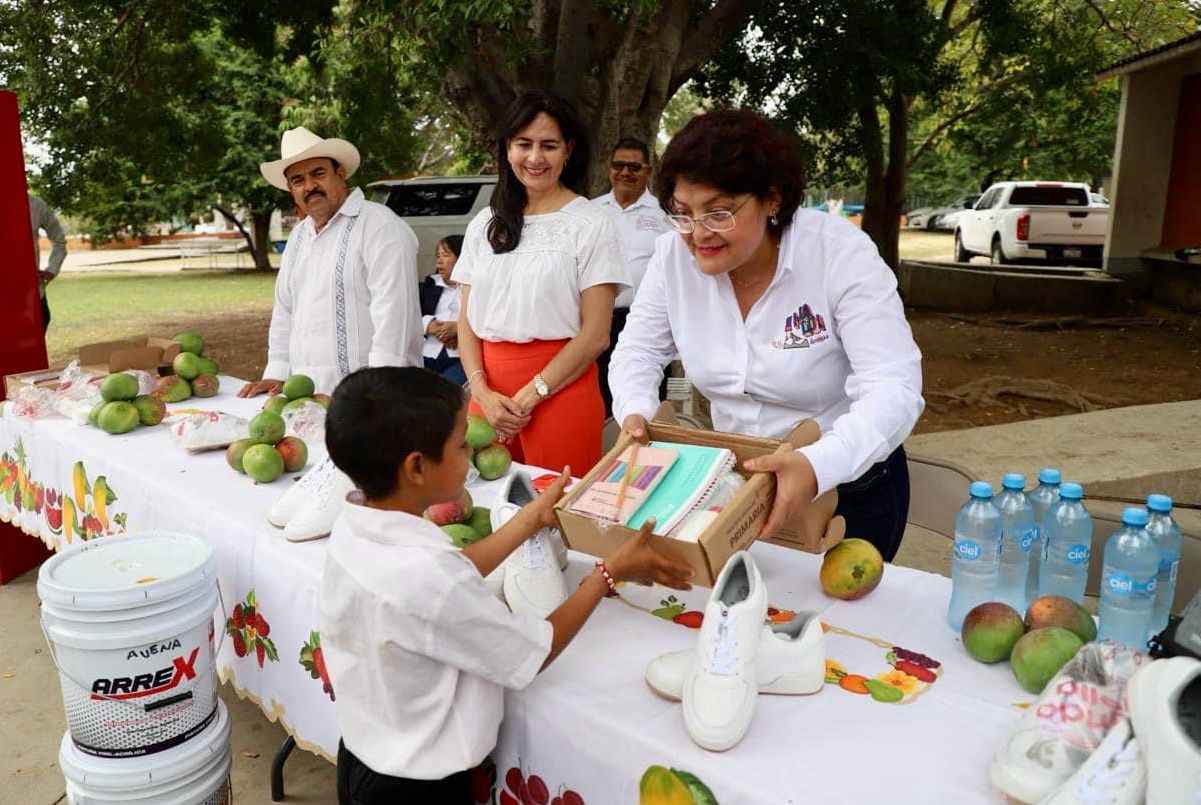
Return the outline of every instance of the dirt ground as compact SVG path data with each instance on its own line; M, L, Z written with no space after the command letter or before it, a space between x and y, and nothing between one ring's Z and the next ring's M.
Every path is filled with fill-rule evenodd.
M1007 314L959 315L910 309L909 318L923 355L924 383L927 408L915 431L921 433L1004 423L1113 407L1201 398L1201 325L1197 316L1147 304L1119 319L1089 319ZM169 328L201 331L226 373L243 377L259 377L265 362L269 310L163 323Z

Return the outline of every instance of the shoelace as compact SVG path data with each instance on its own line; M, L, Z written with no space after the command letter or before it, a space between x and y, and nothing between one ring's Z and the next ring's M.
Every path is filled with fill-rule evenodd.
M319 464L302 477L300 483L310 485L314 492L321 489L323 483L327 483L329 478L332 474L333 466L332 459L326 458Z
M1090 805L1104 805L1115 802L1117 792L1123 785L1135 762L1142 756L1138 748L1127 744L1107 761L1095 767L1092 774L1086 779L1082 779L1076 784L1074 792L1081 801Z
M731 616L729 609L722 605L716 629L710 635L710 649L706 669L708 673L726 676L731 676L735 674L735 653L736 643L734 627L735 618Z
M525 568L531 570L541 570L549 568L548 553L542 532L538 532L525 541L524 562Z
M338 474L338 470L331 465L322 475L317 481L312 491L312 497L315 499L322 499L326 497L334 484Z

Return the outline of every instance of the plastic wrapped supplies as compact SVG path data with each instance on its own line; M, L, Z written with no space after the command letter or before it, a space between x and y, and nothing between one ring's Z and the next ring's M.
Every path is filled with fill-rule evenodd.
M171 431L177 446L189 452L197 452L225 448L236 440L249 437L247 420L231 414L215 411L182 415L171 420Z
M297 436L308 444L325 444L325 426L326 408L319 403L308 401L298 405L294 402L285 407L281 414L286 426L286 434Z

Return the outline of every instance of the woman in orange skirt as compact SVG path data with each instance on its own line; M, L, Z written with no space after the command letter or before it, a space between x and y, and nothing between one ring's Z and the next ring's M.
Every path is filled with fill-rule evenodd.
M584 179L588 162L587 144L576 114L566 101L551 92L525 92L509 107L497 141L500 176L489 207L470 222L453 276L462 289L459 329L460 355L472 394L472 410L486 417L518 461L558 472L566 465L581 475L600 460L604 407L599 389L596 358L607 348L614 298L631 281L616 230L609 216L575 191Z

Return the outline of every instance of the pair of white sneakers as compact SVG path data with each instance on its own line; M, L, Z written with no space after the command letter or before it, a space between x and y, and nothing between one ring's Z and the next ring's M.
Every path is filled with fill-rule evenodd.
M346 497L355 487L350 478L336 467L331 459L327 458L307 473L281 496L277 499L268 512L267 519L274 526L283 528L286 539L293 542L301 542L329 536Z
M490 589L515 612L529 612L545 618L567 599L568 591L563 571L567 565L567 552L558 529L542 528L518 546L485 580ZM537 494L528 475L520 470L513 470L504 479L490 514L490 521L494 532L511 520L525 505L534 500Z
M685 726L690 737L698 746L713 751L723 751L737 745L750 727L759 693L786 695L805 695L818 692L825 683L825 639L817 613L799 613L786 624L766 625L767 597L759 570L748 553L740 550L729 559L714 585L694 649L662 655L647 665L645 676L648 686L664 697L681 701Z
M1184 656L1145 663L1130 677L1126 690L1128 716L1121 717L1079 769L1069 765L1065 757L1036 769L1022 767L1021 756L1005 754L1014 748L1012 740L993 763L993 782L1007 781L1004 791L1020 801L1051 805L1187 805L1201 804L1201 661Z

